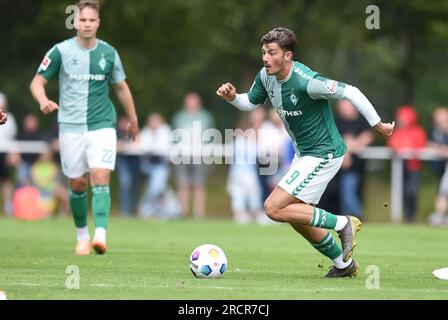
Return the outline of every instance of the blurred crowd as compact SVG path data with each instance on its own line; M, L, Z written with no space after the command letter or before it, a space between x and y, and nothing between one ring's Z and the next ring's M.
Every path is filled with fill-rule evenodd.
M209 176L209 168L195 152L189 153L188 160L173 166L170 156L171 149L176 144L193 151L200 145L210 143L204 140L204 132L215 127L214 119L203 105L200 95L192 91L184 97L183 105L169 122L159 113L149 114L144 120L139 137L134 143L127 136L127 118L121 115L117 121L118 152L116 171L118 185L115 191L121 216L132 217L170 219L192 217L200 220L206 217L207 180ZM38 153L28 153L0 150L0 176L3 210L6 215L27 219L35 219L57 215L69 215L68 191L66 181L60 171L58 140L56 123L47 131L42 131L38 116L32 113L26 114L19 127L8 105L7 97L0 92L0 108L8 113L8 122L0 128L0 146L7 146L16 141L46 141L49 148ZM263 202L288 170L295 153L291 140L275 110L262 106L249 113L242 113L235 127L226 185L234 221L241 224L253 222L261 224L270 223L264 212ZM411 106L400 106L395 114L396 130L387 143L398 155L406 156L403 171L403 205L406 222L414 222L417 213L422 161L416 158L416 151L429 147L440 156L440 160L431 161L431 166L438 179L439 189L435 204L434 212L429 215L429 223L433 225L447 224L445 213L448 208L448 173L446 167L448 156L448 108L440 107L433 112L433 126L427 131L419 124L417 111ZM347 145L348 150L341 170L330 183L319 205L322 209L339 214L350 214L365 220L363 204L366 167L366 162L359 154L374 142L375 136L369 125L348 100L341 100L335 107L336 124ZM276 173L269 175L259 174L263 168L272 165L272 161L276 162ZM180 139L173 139L173 130L181 130ZM272 150L276 151L277 157L266 157Z

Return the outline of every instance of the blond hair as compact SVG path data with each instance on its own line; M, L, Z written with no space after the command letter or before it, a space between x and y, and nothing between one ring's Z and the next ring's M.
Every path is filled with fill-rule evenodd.
M78 9L81 11L85 8L87 7L91 8L95 10L99 13L100 11L100 4L98 0L79 0L77 4Z

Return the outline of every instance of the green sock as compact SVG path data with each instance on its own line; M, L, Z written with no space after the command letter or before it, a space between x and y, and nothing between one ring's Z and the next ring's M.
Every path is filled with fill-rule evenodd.
M332 260L336 259L338 257L342 254L342 250L339 246L330 232L329 231L319 243L312 243L312 246L321 253L326 256Z
M82 192L75 192L69 188L70 207L73 214L74 221L77 228L85 228L87 225L88 203L88 195L86 190Z
M102 228L107 229L108 224L111 205L110 191L109 186L106 185L102 186L96 186L92 188L93 197L92 198L92 210L95 226L95 228Z
M314 208L314 212L313 217L311 221L310 226L334 230L336 226L338 218L337 216L326 211L322 209L316 208Z

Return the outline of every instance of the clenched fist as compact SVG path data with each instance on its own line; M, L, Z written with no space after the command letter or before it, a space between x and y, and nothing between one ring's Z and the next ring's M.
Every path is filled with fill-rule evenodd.
M227 101L233 101L236 97L236 89L231 83L227 83L222 85L221 86L216 92L217 95Z
M391 123L383 123L381 122L374 127L374 129L386 139L388 139L392 134L395 126L395 122L394 121Z

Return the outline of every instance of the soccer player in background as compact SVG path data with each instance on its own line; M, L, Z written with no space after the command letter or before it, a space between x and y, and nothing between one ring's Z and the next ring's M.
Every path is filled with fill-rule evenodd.
M336 175L342 164L346 150L346 146L335 124L328 100L349 99L375 130L387 139L393 132L394 123L383 123L370 102L356 87L325 78L299 62L293 60L296 43L296 35L290 30L279 26L261 38L263 67L256 77L255 82L248 93L238 94L235 87L230 83L223 84L215 93L242 111L249 111L264 103L269 98L273 106L278 113L294 143L296 154L290 169L265 202L266 213L272 220L290 223L294 229L308 240L319 252L333 260L334 265L325 276L330 278L353 277L358 274L359 268L352 256L356 243L356 233L360 230L361 222L354 216L339 216L316 207L329 181ZM342 243L342 250L335 240L329 230L336 230Z
M117 140L116 131L116 111L109 97L109 87L111 83L119 101L129 118L128 130L134 141L138 133L138 121L131 92L125 80L125 75L119 55L113 47L96 37L100 22L99 14L100 8L97 0L80 0L77 5L79 12L75 19L77 35L56 45L47 53L30 86L31 93L45 115L58 110L58 119L61 163L64 174L69 178L70 204L77 230L76 255L90 255L90 237L87 223L89 172L92 195L92 211L95 227L95 231L92 246L96 253L103 255L106 251L106 231L108 226L111 203L109 187L111 173L115 166ZM59 76L59 105L48 98L45 91L46 83L57 75Z

